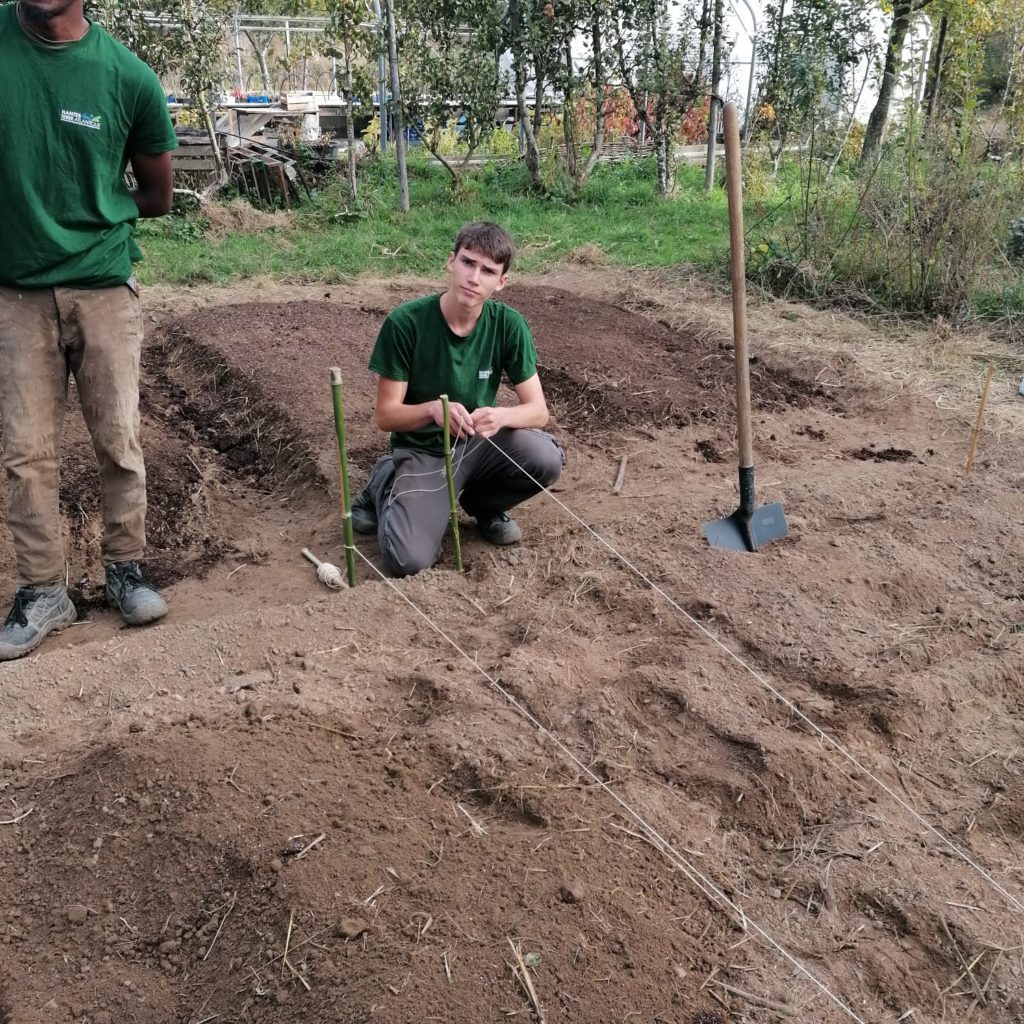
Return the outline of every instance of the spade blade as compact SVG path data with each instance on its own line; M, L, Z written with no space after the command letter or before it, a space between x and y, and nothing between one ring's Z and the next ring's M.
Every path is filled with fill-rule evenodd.
M703 528L704 535L712 547L753 553L768 543L788 535L788 527L781 503L773 503L758 508L748 517L739 510L727 517L706 523Z

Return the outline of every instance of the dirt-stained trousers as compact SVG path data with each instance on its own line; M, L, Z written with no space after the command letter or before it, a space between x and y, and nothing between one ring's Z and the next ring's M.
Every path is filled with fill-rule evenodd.
M144 462L139 441L139 370L143 329L139 296L133 283L102 289L49 288L20 290L0 286L0 429L3 465L8 485L8 522L15 548L19 584L41 584L65 579L65 564L59 508L59 468L61 437L70 375L74 375L84 417L97 455L103 512L102 556L104 563L141 559L145 545L146 488Z

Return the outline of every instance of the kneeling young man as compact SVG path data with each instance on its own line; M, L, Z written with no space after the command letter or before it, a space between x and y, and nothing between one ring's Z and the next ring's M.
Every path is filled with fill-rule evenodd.
M360 533L377 533L385 568L396 577L413 574L433 565L439 558L450 515L444 463L442 394L448 394L454 480L463 510L476 519L482 536L491 543L503 545L519 542L522 531L506 512L558 479L565 457L554 437L540 430L549 420L533 340L523 316L491 297L505 286L515 247L510 236L496 224L477 222L461 228L447 263L450 279L447 291L404 303L390 313L381 329L368 367L379 376L376 405L376 426L391 433L392 452L376 462L366 486L352 504L353 527ZM508 408L494 405L503 372L514 388L519 404Z

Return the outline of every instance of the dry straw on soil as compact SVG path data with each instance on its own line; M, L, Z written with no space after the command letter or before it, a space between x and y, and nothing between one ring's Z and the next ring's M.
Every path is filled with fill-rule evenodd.
M264 211L253 207L245 200L238 198L226 203L210 203L203 211L208 221L208 226L205 233L207 238L214 240L220 240L231 234L261 234L270 230L286 230L292 226L294 216L288 211Z
M608 257L606 252L599 244L591 242L573 248L569 253L567 258L570 263L580 266L605 266L608 262Z

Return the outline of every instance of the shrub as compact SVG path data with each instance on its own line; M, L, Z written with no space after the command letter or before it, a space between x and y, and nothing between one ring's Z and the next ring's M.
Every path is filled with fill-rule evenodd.
M875 167L857 177L836 174L827 182L819 160L806 164L787 209L766 236L753 242L749 270L769 287L814 299L837 300L954 317L970 309L979 291L1000 285L1000 266L1005 267L1006 226L1015 209L1019 209L1020 183L1018 171L984 161L980 145L963 152L952 139L935 138L927 143L911 136L898 148L891 148Z

